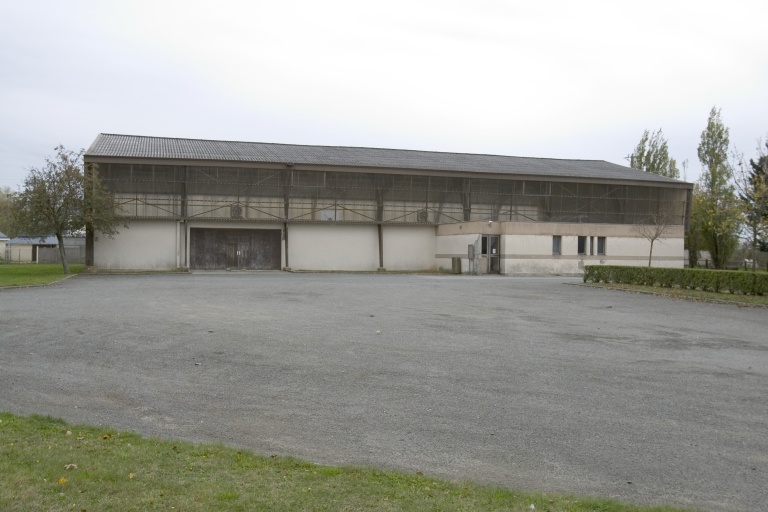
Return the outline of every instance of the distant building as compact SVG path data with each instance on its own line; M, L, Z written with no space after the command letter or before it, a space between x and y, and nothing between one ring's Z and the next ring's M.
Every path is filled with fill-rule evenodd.
M647 264L650 243L637 234L636 224L662 221L668 225L661 244L654 245L654 266L683 267L683 236L689 213L692 184L601 161L569 160L368 148L310 146L100 134L85 153L86 166L96 170L117 198L120 212L131 225L112 239L89 232L86 263L109 269L244 269L446 271L455 270L459 259L463 273L475 267L482 273L519 274L578 274L585 264Z
M0 260L6 260L8 259L8 255L6 253L7 244L10 240L10 238L6 235L4 233L0 232Z
M44 235L42 236L21 236L12 238L7 243L7 247L6 252L8 261L16 263L37 263L40 251L47 248L55 248L59 245L56 237L52 235Z

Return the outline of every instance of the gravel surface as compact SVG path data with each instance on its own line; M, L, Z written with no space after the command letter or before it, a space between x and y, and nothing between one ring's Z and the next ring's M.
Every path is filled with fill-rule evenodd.
M768 510L768 314L765 309L693 302L577 286L575 279L365 274L295 274L276 272L225 272L163 275L79 276L50 287L0 290L0 409L20 414L50 414L74 423L103 424L156 436L223 442L268 454L292 455L321 463L383 466L522 489L595 495L648 504L675 504L709 510Z

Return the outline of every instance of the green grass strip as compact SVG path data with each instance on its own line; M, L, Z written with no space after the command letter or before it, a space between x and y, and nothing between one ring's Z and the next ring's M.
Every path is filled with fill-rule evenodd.
M467 483L451 483L425 475L365 468L323 466L284 457L256 455L249 451L217 445L153 439L105 427L70 426L55 418L36 416L22 417L0 412L0 509L7 512L32 510L65 511L208 511L212 510L329 511L532 511L569 511L657 511L681 510L665 507L651 508L625 504L609 500L525 493Z
M587 286L620 290L639 293L645 293L659 296L705 302L725 303L743 306L759 306L768 307L768 296L745 295L697 290L628 284L614 283L602 283L585 283L581 286Z
M10 264L0 264L0 287L26 286L51 284L68 276L64 272L61 264ZM71 264L69 267L72 274L80 273L85 266L81 264Z

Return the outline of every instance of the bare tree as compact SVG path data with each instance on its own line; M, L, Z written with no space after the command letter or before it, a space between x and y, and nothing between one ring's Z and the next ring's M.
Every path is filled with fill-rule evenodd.
M648 265L651 268L652 260L653 246L656 241L662 243L661 239L670 226L668 216L661 214L655 214L650 216L642 223L638 223L633 227L633 231L650 242L650 247Z

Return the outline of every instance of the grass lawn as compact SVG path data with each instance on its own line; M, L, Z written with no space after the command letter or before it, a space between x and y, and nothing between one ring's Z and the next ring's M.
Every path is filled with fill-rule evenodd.
M258 456L249 451L221 446L151 439L105 427L69 426L57 419L37 416L22 417L0 412L0 510L92 511L159 510L169 511L252 510L288 511L305 510L352 511L363 510L414 511L434 510L499 511L530 511L532 504L538 511L664 511L681 510L665 507L648 508L600 499L532 494L466 483L451 483L424 475L364 468L322 466L284 457Z
M61 264L11 264L0 264L0 287L13 286L18 286L41 285L53 283L66 277ZM71 274L76 274L82 271L85 266L81 264L69 264Z
M715 302L722 302L745 306L759 306L768 307L768 296L747 295L727 293L720 293L686 289L651 286L610 283L596 283L591 282L582 284L585 286L589 286L652 294L662 296L698 301Z

